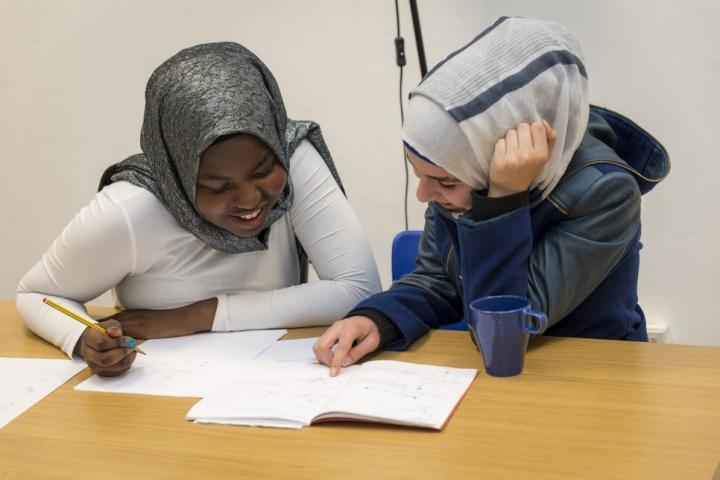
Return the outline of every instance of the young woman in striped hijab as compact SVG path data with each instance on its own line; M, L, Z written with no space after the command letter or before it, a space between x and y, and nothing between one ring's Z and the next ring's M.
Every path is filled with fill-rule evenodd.
M546 312L549 322L548 335L637 340L647 340L645 320L637 301L640 236L640 196L666 175L670 164L663 146L631 121L613 112L589 105L587 73L578 41L564 26L545 21L503 17L435 67L411 93L402 137L407 158L419 179L417 198L428 205L424 230L414 271L398 280L392 287L361 302L345 319L335 322L316 343L315 352L320 361L330 366L332 375L377 348L404 349L429 329L468 318L468 302L480 297L504 294L528 296L534 309Z

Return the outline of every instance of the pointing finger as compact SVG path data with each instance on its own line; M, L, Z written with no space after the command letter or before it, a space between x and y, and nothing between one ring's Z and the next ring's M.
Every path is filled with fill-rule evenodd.
M355 340L353 335L344 335L338 342L336 346L335 353L330 363L330 376L336 376L339 372L341 367L343 366L349 351L351 350L353 342Z

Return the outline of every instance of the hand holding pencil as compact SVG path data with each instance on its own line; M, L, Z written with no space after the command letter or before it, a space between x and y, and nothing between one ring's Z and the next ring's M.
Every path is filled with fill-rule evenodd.
M43 301L48 305L88 327L76 344L75 353L83 357L93 372L102 376L117 376L128 370L136 357L136 352L145 353L137 346L137 342L134 338L123 336L121 323L112 319L97 323L60 305L45 297Z

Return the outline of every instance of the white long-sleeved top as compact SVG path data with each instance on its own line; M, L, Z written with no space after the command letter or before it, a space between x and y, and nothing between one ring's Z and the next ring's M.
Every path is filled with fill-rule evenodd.
M302 141L291 158L289 173L294 185L294 203L289 212L271 226L267 250L236 254L227 254L211 248L179 225L152 192L127 182L116 182L104 188L80 211L34 267L21 280L17 289L17 308L29 328L43 338L59 347L69 356L85 327L44 304L43 297L49 297L69 308L84 311L84 303L112 288L117 307L128 309L172 309L212 297L219 299L212 330L220 331L325 325L342 316L358 302L381 288L377 267L363 228L320 155L308 141ZM296 235L305 250L320 280L301 285L295 240Z

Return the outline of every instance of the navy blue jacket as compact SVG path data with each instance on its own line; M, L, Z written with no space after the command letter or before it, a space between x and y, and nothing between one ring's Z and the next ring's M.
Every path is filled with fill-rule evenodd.
M645 320L637 298L640 240L640 197L669 173L669 158L663 146L636 124L614 112L591 105L588 129L562 179L547 198L537 204L530 198L520 207L490 219L479 219L471 211L455 219L437 205L431 203L426 211L426 222L414 270L397 281L392 287L361 302L348 315L367 314L381 326L388 321L395 327L387 348L404 349L430 329L466 318L470 300L489 295L510 294L529 297L534 308L548 314L549 326L546 335L647 341Z

